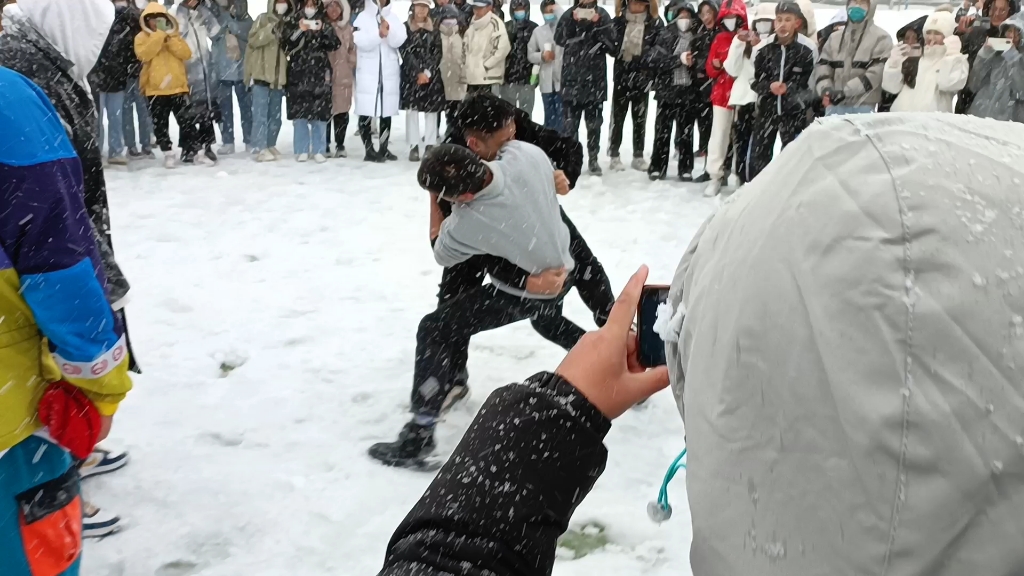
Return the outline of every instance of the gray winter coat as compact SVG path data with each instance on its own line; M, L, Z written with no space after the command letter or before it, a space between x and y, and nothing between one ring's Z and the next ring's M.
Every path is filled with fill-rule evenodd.
M179 4L175 11L175 16L178 21L181 36L191 48L192 56L185 64L190 91L190 108L196 113L214 109L217 96L218 75L213 63L209 39L220 36L222 29L213 13L203 3L195 10L191 10L183 4Z
M997 52L987 45L979 51L969 78L969 88L976 94L968 113L979 117L1024 122L1024 58L1020 49L1011 48L1004 52ZM1002 27L1013 26L1024 33L1024 13L1019 13L1004 23Z
M842 90L846 98L842 105L851 106L865 106L877 104L881 98L881 86L884 67L892 49L893 43L890 34L873 22L877 0L872 0L866 19L860 23L848 22L841 33L829 36L822 49L814 74L817 78L817 92L820 96L827 90Z
M743 188L706 223L682 259L669 296L682 330L670 323L665 335L672 387L685 422L688 457L686 479L692 522L691 569L697 575L817 576L824 575L1010 576L1024 567L1024 438L1024 199L1016 182L1024 179L1018 144L1024 140L1024 126L949 114L877 114L821 120L803 132L758 178Z
M557 18L553 23L542 23L534 30L528 45L528 59L532 64L540 66L539 79L539 91L543 94L561 91L562 80L562 68L564 48L556 44L554 40L554 32L558 22ZM555 54L555 58L550 62L543 62L542 55L545 44L550 44ZM562 8L556 5L553 12L559 19L563 13Z
M215 3L207 3L220 27L220 32L211 38L212 42L212 66L215 74L219 81L242 82L244 75L244 57L253 20L248 12L247 0L230 0L228 7L224 9ZM234 9L234 18L229 12Z

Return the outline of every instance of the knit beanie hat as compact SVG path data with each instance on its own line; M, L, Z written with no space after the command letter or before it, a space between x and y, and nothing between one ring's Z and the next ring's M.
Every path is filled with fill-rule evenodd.
M952 13L945 11L937 11L928 16L923 28L924 32L935 31L940 33L947 38L953 36L955 31L956 25L955 18Z

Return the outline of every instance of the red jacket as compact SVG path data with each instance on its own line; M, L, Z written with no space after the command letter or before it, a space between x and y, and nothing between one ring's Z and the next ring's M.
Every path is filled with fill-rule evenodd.
M747 29L747 17L746 6L743 0L725 0L717 16L718 31L713 40L710 48L706 66L708 77L714 80L711 97L712 105L720 107L728 107L734 80L724 69L724 63L728 55L730 47L736 31ZM723 19L731 16L737 17L738 24L735 31L727 31L722 24ZM714 60L718 60L721 67L714 67Z

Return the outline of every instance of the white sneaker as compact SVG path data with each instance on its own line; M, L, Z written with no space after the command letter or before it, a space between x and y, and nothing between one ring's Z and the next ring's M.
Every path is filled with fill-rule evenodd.
M172 169L176 168L176 158L172 152L168 152L164 154L164 167L167 169Z
M275 160L280 160L282 156L281 152L275 147L271 147L267 150L273 155Z
M194 163L197 165L207 166L212 167L217 163L208 158L204 153L200 153L195 156Z
M307 153L303 153L299 155L296 157L297 162L303 163L308 161L309 159L309 154Z
M272 162L278 159L267 149L260 151L256 159L257 162Z
M720 193L721 189L721 182L718 180L713 180L709 182L704 191L704 196L708 198L712 198L716 196Z
M610 160L609 166L609 170L615 172L622 171L625 169L623 164L619 156L612 156Z
M226 144L217 149L217 155L233 155L235 152L235 148L234 144Z
M637 157L632 160L631 167L635 170L642 171L646 172L649 167L649 163L642 157Z
M110 512L105 512L87 501L83 500L82 505L83 518L82 533L82 538L102 538L118 532L123 528L123 524L119 516Z
M333 155L334 158L346 158L348 157L346 149L342 148L335 151Z
M116 471L127 465L129 461L129 454L125 451L109 450L97 447L93 451L88 458L79 465L79 477L82 479L101 475Z
M322 154L317 153L313 157L313 159L316 163L321 164L326 162L327 158Z

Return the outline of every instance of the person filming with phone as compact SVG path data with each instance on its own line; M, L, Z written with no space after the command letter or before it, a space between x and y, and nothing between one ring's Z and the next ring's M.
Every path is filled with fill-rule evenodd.
M969 87L975 95L968 114L980 117L1021 122L1024 121L1024 79L1024 60L1021 56L1021 42L1024 29L1024 14L1017 14L999 26L999 37L989 38L979 52L969 79Z
M984 3L979 13L964 16L959 20L956 34L962 39L962 52L968 56L969 65L973 71L979 53L986 44L989 38L997 38L1001 36L1000 28L1005 21L1019 11L1019 0L983 0ZM975 93L969 83L967 87L959 93L955 110L957 114L967 114L971 108Z
M950 11L940 9L928 17L924 24L925 47L901 43L894 48L884 69L882 83L883 90L897 96L890 109L894 112L953 112L953 96L966 85L969 72L967 56L961 53L960 39L954 34L955 27L954 16Z

